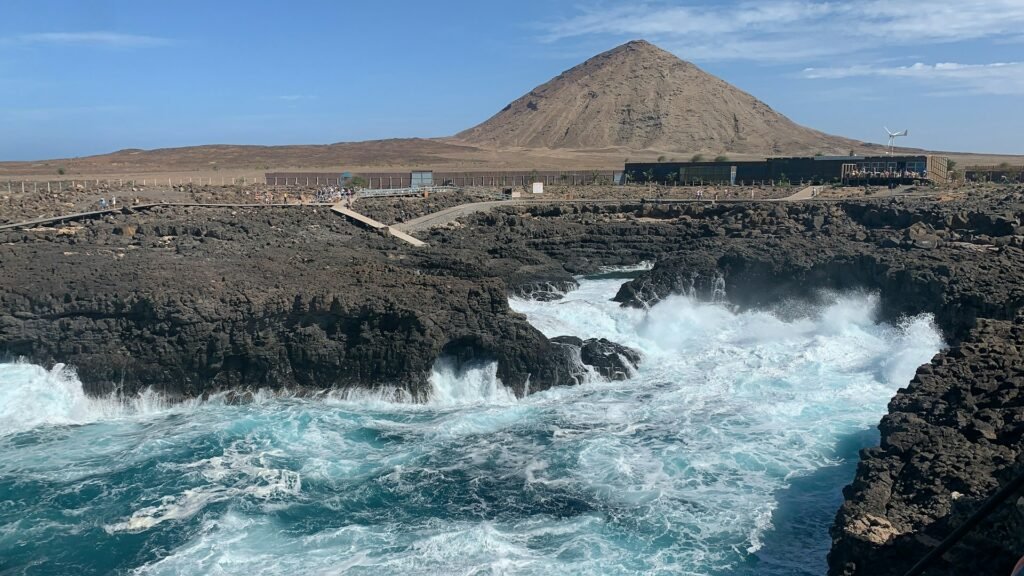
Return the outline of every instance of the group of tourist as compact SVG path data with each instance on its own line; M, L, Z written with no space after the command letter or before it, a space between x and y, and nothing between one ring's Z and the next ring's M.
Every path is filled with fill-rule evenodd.
M867 170L854 170L848 174L848 178L856 180L859 179L924 179L927 175L925 171L920 172L912 170L885 170L881 171Z
M315 200L318 203L329 203L347 200L351 205L351 200L356 192L354 188L333 186L325 186L320 188L316 191Z

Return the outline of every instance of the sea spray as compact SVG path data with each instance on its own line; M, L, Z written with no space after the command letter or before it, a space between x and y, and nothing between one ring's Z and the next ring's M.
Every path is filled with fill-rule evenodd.
M877 299L864 295L838 296L779 315L764 311L737 312L720 304L674 295L645 310L622 308L610 301L621 281L583 279L579 289L552 303L513 299L512 305L548 336L604 337L642 351L645 359L632 380L549 389L516 401L500 383L493 363L435 364L428 401L415 402L391 389L302 397L264 395L250 403L205 402L187 405L139 407L137 402L85 399L73 374L26 365L4 365L0 371L0 409L9 410L15 397L25 415L0 436L0 554L7 566L24 573L279 574L338 572L376 574L493 573L520 574L792 574L795 565L809 574L823 573L829 525L859 448L867 443L890 397L943 345L928 317L911 318L897 327L873 322ZM50 398L33 406L22 399Z
M441 357L434 364L430 378L431 391L427 402L438 406L480 403L510 403L515 401L515 394L503 385L497 376L497 363L482 361L459 365L453 358Z
M156 392L147 390L133 397L121 397L113 394L102 397L91 397L86 394L73 368L58 364L49 369L24 362L0 364L0 435L26 430L43 425L72 425L135 415L161 412L170 408L173 404ZM197 401L176 404L181 410L195 405Z

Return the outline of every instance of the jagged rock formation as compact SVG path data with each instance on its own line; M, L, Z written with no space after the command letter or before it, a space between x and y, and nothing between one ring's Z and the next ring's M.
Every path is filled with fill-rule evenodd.
M878 290L881 319L895 321L904 315L931 312L952 348L936 357L892 402L881 427L881 447L866 451L833 528L832 574L896 576L959 523L988 494L1024 468L1021 340L1024 335L1024 188L969 192L937 201L913 198L788 204L614 202L509 206L467 217L460 225L423 234L431 248L417 251L351 227L334 216L313 208L219 209L167 209L108 217L79 226L0 234L0 351L45 363L64 361L77 365L91 393L119 386L128 393L148 384L182 396L257 386L315 388L397 384L421 395L433 360L443 355L463 362L496 359L501 379L520 393L579 381L568 346L549 341L507 306L507 294L534 291L538 285L571 286L574 274L655 259L658 265L624 285L616 299L631 305L644 306L677 291L712 297L722 286L731 301L742 306L772 306L788 298L813 298L819 288ZM937 567L935 574L1007 573L1020 549L1024 514L1019 499L1012 499ZM591 364L612 378L633 363L627 350L610 343L579 341L581 360L588 345Z
M592 149L615 148L690 151L726 151L767 155L780 154L846 153L852 148L859 148L861 143L825 134L798 125L749 94L645 41L633 41L596 56L537 87L510 104L484 123L457 134L455 140L485 147Z
M1020 352L1024 336L1024 316L1009 320L981 319L962 344L937 355L930 364L921 367L912 382L891 401L888 415L881 420L881 446L864 450L855 481L846 491L847 499L838 514L832 533L835 544L830 557L833 574L843 576L900 573L926 554L932 546L963 523L977 507L1003 484L1024 471L1024 357ZM1024 500L1018 494L973 532L930 571L928 575L1008 574L1024 548Z
M603 338L590 338L585 340L572 336L561 336L552 339L552 341L574 347L580 353L580 361L584 364L592 367L595 371L606 379L619 381L628 379L633 372L638 367L642 357L638 351Z
M110 217L78 226L5 233L0 248L0 354L50 365L59 361L76 367L88 393L119 392L130 395L147 386L173 396L197 396L218 391L262 388L304 390L391 385L403 387L414 397L424 397L432 364L442 354L462 361L497 360L501 381L521 395L529 381L531 391L579 381L571 353L552 343L507 306L508 284L483 265L484 257L452 258L441 252L420 257L389 240L355 228L323 209L294 207L282 209L164 209ZM531 269L553 268L569 276L556 262L534 255ZM509 262L500 272L517 275L519 265Z

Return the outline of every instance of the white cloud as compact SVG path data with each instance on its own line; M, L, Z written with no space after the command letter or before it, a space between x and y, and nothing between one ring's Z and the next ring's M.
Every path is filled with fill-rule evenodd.
M908 46L982 39L996 40L1019 37L1024 25L1024 0L935 0L922 4L915 0L865 0L858 2L807 0L742 0L734 3L642 3L619 6L604 4L582 7L578 15L547 26L543 37L549 41L589 36L646 37L685 57L704 60L743 60L780 61L848 54L895 46Z
M856 77L875 77L917 80L931 84L940 94L955 94L960 93L1002 95L1024 95L1024 62L986 63L984 64L940 63L932 64L917 63L908 66L882 67L866 65L820 68L806 68L803 72L803 77L810 79L842 79Z
M26 34L12 37L8 40L20 44L74 45L120 47L118 48L131 47L154 46L168 44L169 40L160 37L99 31L89 32L51 32Z

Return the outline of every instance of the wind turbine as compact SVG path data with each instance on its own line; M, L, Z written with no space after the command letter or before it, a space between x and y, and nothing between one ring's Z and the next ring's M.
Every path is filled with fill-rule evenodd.
M888 135L888 155L892 156L894 144L896 138L906 136L908 135L908 130L904 130L900 132L895 132L890 131L886 126L885 129Z

